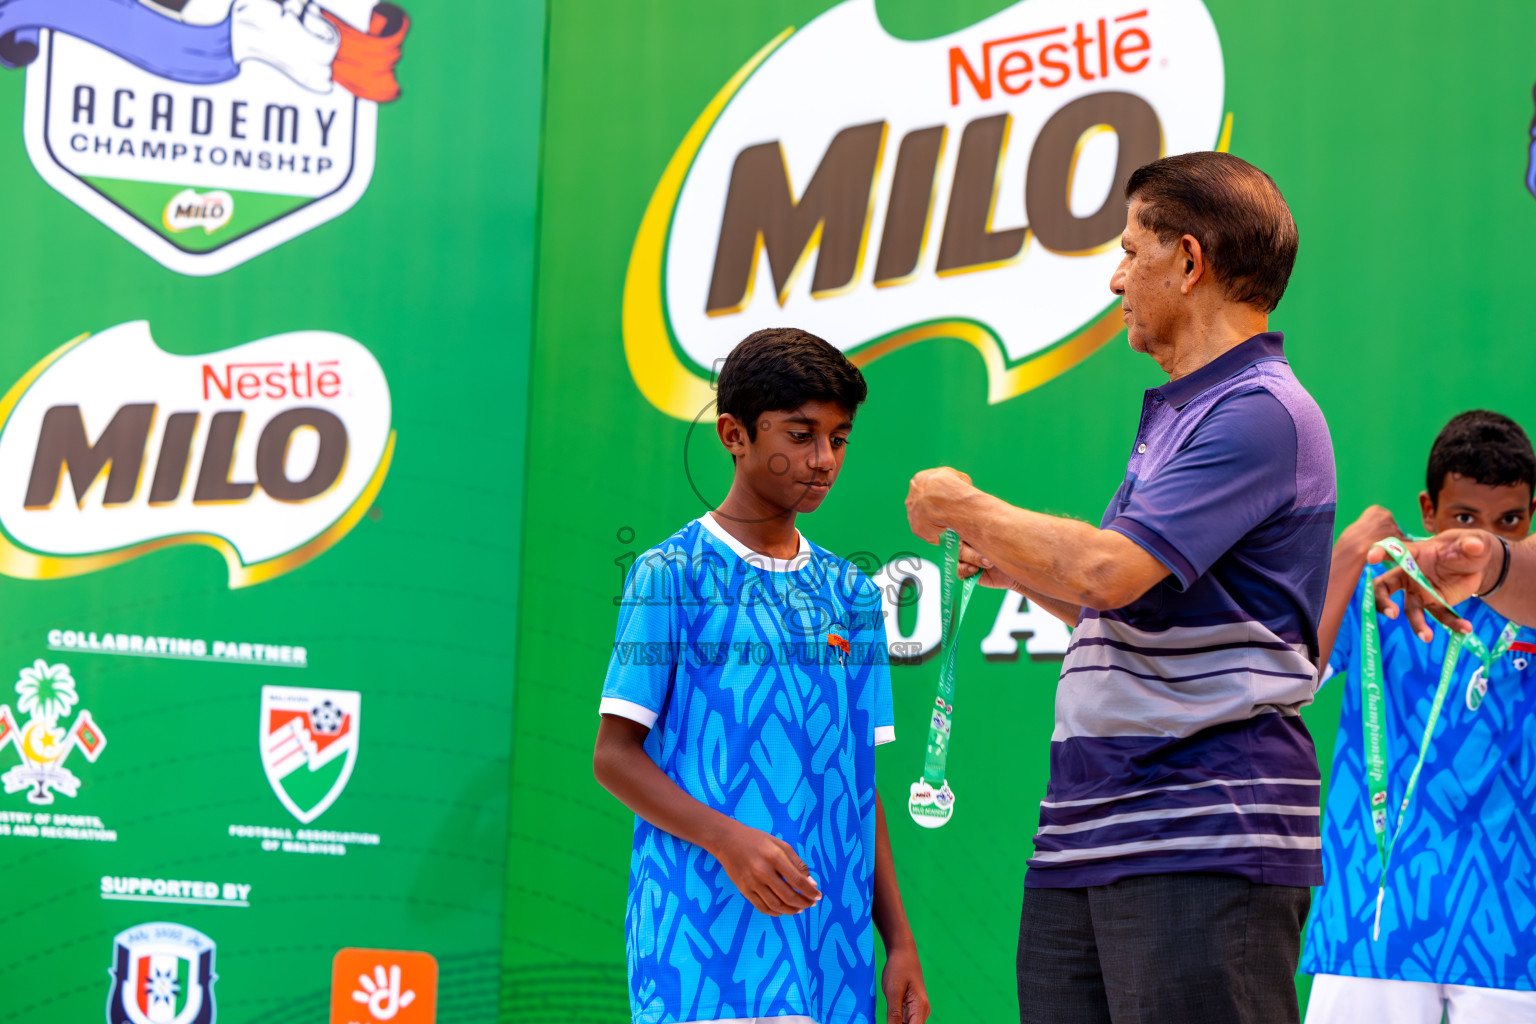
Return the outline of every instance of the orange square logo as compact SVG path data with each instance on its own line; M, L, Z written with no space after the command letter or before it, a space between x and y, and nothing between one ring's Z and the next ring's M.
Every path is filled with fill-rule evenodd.
M334 955L330 1024L435 1024L438 971L436 958L424 952L346 948Z

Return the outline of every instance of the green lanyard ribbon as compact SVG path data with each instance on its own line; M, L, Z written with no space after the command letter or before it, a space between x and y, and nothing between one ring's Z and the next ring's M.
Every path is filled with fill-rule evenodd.
M1409 803L1416 787L1463 646L1479 659L1485 679L1492 673L1493 664L1507 652L1520 627L1508 622L1491 651L1475 634L1450 633L1441 673L1420 743L1417 760L1407 785L1390 842L1386 836L1388 771L1384 718L1383 670L1373 586L1365 586L1362 598L1362 684L1366 774L1370 812L1381 865L1373 938L1379 941L1381 916L1385 897L1388 864L1396 841L1400 838ZM1453 608L1431 585L1402 541L1389 537L1372 545L1385 551L1388 561L1401 568L1439 603L1449 609Z
M960 538L953 530L946 530L941 538L943 561L941 580L941 610L942 630L937 695L931 716L922 778L910 787L909 814L918 825L928 828L938 828L947 823L953 813L954 795L946 780L946 768L954 709L956 651L959 629L978 577L960 580L958 573Z

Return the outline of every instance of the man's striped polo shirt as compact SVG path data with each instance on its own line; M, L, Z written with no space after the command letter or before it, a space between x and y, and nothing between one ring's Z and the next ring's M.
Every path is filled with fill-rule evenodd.
M1189 375L1147 392L1126 476L1100 524L1132 539L1166 566L1170 575L1129 606L1102 613L1084 609L1065 658L1057 695L1050 779L1026 884L1035 887L1090 887L1134 875L1200 871L1231 872L1264 884L1310 886L1322 883L1319 830L1319 772L1313 742L1298 713L1317 689L1318 625L1327 587L1336 494L1332 447L1325 419L1284 358L1280 333L1256 335Z

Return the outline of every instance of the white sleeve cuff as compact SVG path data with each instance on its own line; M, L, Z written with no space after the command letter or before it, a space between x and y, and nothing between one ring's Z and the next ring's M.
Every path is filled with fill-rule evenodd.
M874 742L877 746L892 742L896 739L894 724L889 726L876 726L874 734Z
M658 713L632 701L609 697L605 697L600 700L599 714L611 714L638 722L648 728L653 727L658 717Z

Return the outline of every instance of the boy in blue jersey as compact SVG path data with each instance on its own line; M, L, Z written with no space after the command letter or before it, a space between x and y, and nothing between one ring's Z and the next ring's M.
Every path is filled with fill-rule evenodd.
M1315 902L1300 969L1315 975L1306 1024L1425 1024L1536 1020L1536 697L1536 631L1523 628L1490 672L1464 647L1389 866L1379 939L1373 938L1381 866L1371 816L1365 770L1361 688L1361 595L1383 566L1364 567L1372 543L1400 533L1387 510L1373 506L1337 542L1320 634L1330 674L1348 675L1323 829L1324 883ZM1468 527L1486 530L1512 544L1527 536L1531 525L1536 458L1524 430L1500 414L1475 410L1456 417L1439 434L1430 452L1426 491L1419 496L1424 527L1432 532ZM1379 619L1383 674L1389 840L1418 752L1449 639L1443 629L1427 644L1415 637L1406 616ZM1491 649L1507 624L1504 618L1474 596L1455 609Z
M874 746L895 739L887 649L880 591L855 567L802 537L795 516L819 508L841 470L855 412L868 393L861 373L835 347L805 331L771 328L746 337L725 360L717 383L718 436L734 460L734 481L724 501L639 558L626 581L615 645L603 690L593 770L600 783L637 814L625 925L633 1024L775 1021L779 1024L875 1024L874 923L887 949L882 983L890 1021L925 1022L929 1008L913 936L903 910L874 773Z

